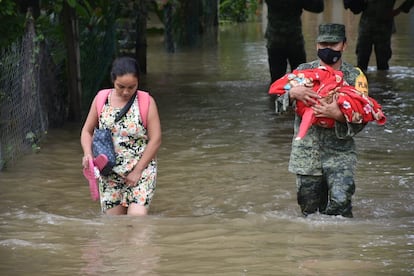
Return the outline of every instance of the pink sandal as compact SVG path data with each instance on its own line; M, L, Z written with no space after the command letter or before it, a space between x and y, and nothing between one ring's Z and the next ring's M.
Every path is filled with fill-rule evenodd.
M102 154L99 155L95 158L94 158L93 162L96 167L97 167L99 171L103 171L101 170L107 165L108 161L108 159L106 155Z
M92 200L96 201L97 200L99 199L99 191L98 187L97 180L96 180L98 176L95 173L95 167L94 163L92 159L89 159L89 164L88 168L83 168L83 172L84 176L88 181L89 183L89 187Z

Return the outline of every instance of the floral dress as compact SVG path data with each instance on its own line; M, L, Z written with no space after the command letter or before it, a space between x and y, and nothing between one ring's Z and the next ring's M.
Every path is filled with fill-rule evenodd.
M100 198L103 213L108 209L121 205L127 208L132 202L143 206L148 207L152 199L156 187L157 165L156 159L153 159L143 171L141 178L135 187L130 187L125 184L125 178L134 168L143 154L148 142L147 131L142 122L137 100L135 100L128 112L118 122L114 122L116 116L122 108L116 108L111 105L111 94L109 94L108 99L104 106L99 119L99 127L111 129L116 155L116 163L111 174L107 176L100 176L99 180Z

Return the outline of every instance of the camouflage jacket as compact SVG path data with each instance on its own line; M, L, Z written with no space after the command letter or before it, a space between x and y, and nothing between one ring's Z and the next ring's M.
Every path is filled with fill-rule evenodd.
M352 171L356 163L356 152L354 139L352 137L364 128L365 124L355 124L335 122L335 128L325 128L317 126L312 126L305 137L300 140L293 139L292 143L292 147L289 165L289 171L293 173L305 175L322 175L322 170L328 167L343 166L347 166ZM344 74L344 79L351 85L355 85L356 78L361 73L353 65L343 62L340 69ZM289 103L289 93L286 93L277 100L279 108L278 112L287 110ZM320 64L319 60L302 64L297 68L299 70L317 68ZM301 118L295 114L294 129L294 137L296 137L300 124Z
M267 14L268 21L265 34L268 46L275 44L289 47L289 43L303 43L303 39L301 17L302 11L306 10L310 12L319 13L324 10L324 0L266 0L268 15Z
M387 31L393 23L394 19L393 14L394 6L397 0L347 0L351 3L359 3L356 8L352 9L350 6L351 11L356 14L362 12L360 23L360 28L367 30L373 29L380 33L382 32L381 27L386 26L385 31ZM403 12L408 13L414 5L414 0L405 0L396 9Z
M381 15L381 11L392 11L397 0L343 0L345 9L349 9L355 14L360 14L362 11L371 10L366 14L375 18L380 15ZM406 0L402 3L401 3L397 9L407 14L414 5L414 0Z

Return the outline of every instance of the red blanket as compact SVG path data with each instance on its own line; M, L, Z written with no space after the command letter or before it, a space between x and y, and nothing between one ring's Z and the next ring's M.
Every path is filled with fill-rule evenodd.
M355 87L348 85L343 78L343 73L328 67L321 67L315 69L295 70L291 73L287 74L273 83L269 90L269 94L284 95L291 87L301 85L309 87L316 93L321 96L323 101L330 103L335 100L345 117L347 122L352 123L359 123L364 124L374 120L380 125L385 124L386 120L380 106L376 100L370 97L366 93L358 91ZM336 121L330 118L316 118L311 107L306 105L300 101L296 101L296 113L303 118L296 139L302 139L306 134L311 125L318 125L322 127L333 128Z

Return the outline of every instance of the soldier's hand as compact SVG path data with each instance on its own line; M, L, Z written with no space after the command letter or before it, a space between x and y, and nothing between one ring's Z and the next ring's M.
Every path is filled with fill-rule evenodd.
M290 89L289 94L290 99L293 100L302 101L305 105L310 106L312 106L318 103L318 99L320 99L320 96L310 88L303 86L295 86Z
M333 102L329 103L322 101L320 103L313 106L312 108L314 111L315 117L320 117L331 118L337 121L341 122L345 122L345 118L338 105L336 101L331 101Z
M398 9L394 9L392 13L392 17L394 17L400 14L401 10L397 8Z

